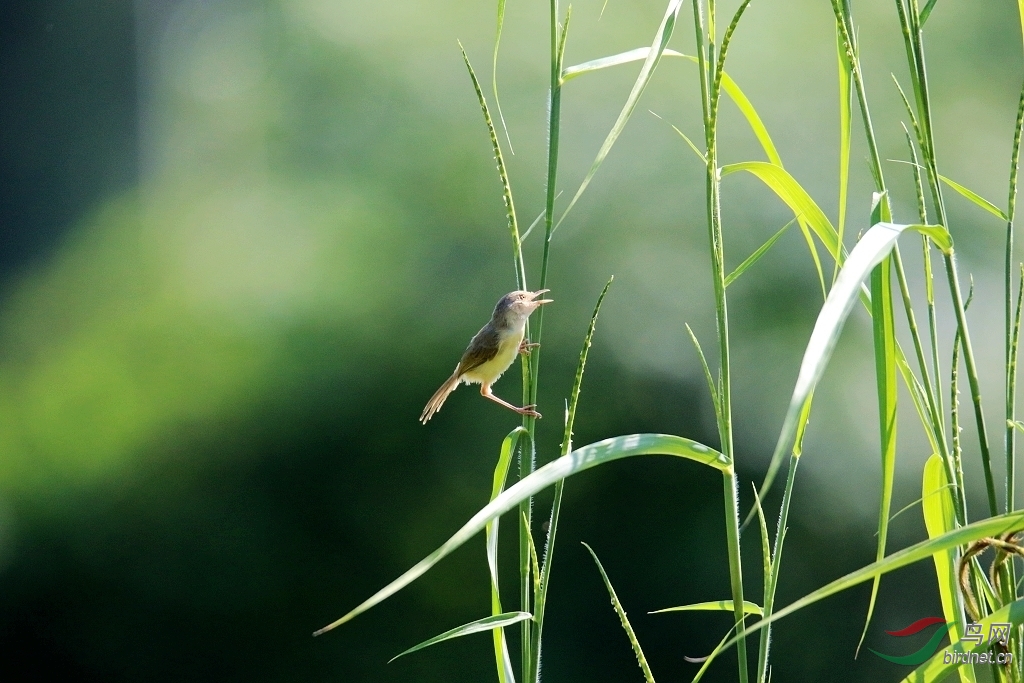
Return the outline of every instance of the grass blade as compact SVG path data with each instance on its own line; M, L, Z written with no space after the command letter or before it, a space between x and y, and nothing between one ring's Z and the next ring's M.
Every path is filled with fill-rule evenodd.
M925 464L922 479L922 513L929 538L935 538L955 528L955 515L944 459L934 453ZM955 548L933 554L940 598L945 619L955 626L949 631L951 643L955 643L963 633L963 614L958 604L959 590L957 585Z
M495 518L486 524L486 554L490 577L492 617L503 613L500 597L497 563L499 519ZM504 489L513 454L521 436L528 432L521 426L513 430L503 441L498 460L494 472L490 500L494 500ZM495 657L499 683L514 683L515 679L503 629L494 629L493 634Z
M593 163L584 180L560 218L552 232L562 223L589 184L624 128L651 78L672 35L682 0L670 0L664 17L655 35L654 40L632 89L618 117L599 150Z
M717 390L711 372L700 344L697 338L687 323L685 326L696 349L703 369L713 403L717 420L721 421L721 407Z
M749 257L729 275L725 278L725 285L728 286L733 282L763 256L778 240L793 223L798 219L794 217Z
M583 74L600 70L606 68L647 59L651 51L651 47L642 47L614 55L592 60L563 69L561 77L564 83ZM686 55L670 49L664 49L662 56L686 57Z
M764 182L793 211L794 215L806 221L834 259L839 255L838 234L824 213L796 180L782 167L772 163L753 161L725 165L721 168L721 174L723 178L733 173L744 171L748 172Z
M560 480L600 465L627 457L658 454L674 456L695 461L723 472L732 466L724 455L700 443L674 435L652 434L633 434L606 439L580 448L545 465L507 489L475 514L451 537L437 549L389 584L339 619L316 631L313 635L320 635L350 620L396 593L424 574L442 559L486 527L486 523L510 510L524 500Z
M497 76L497 67L499 51L504 19L506 0L498 0L497 7L497 22L492 61L492 91L502 128L505 133L509 148L510 153L515 154L512 145L509 132L503 116L498 93Z
M852 109L852 65L843 46L842 39L837 28L837 47L839 91L840 134L839 145L839 191L838 214L838 243L842 245L845 232L845 222L847 207L849 176L849 161L850 157ZM833 274L833 283L837 277L840 261L837 257L835 270Z
M806 595L771 615L753 624L742 633L733 637L725 646L730 646L743 637L748 636L764 627L826 598L872 579L930 557L935 553L965 545L981 538L1000 535L1024 529L1024 511L1017 511L1012 513L994 516L953 530L933 539L926 540L894 553L881 561L874 562L844 576Z
M642 649L628 620L627 616L601 563L593 549L588 544L583 543L595 562L611 598L611 602L619 618L623 628L626 633L647 683L655 683L655 680L644 655Z
M936 653L931 659L903 679L903 683L936 683L943 680L955 670L970 670L958 660L956 653L950 657L951 663L944 662L947 652L958 653L971 653L977 650L984 651L990 647L989 643L979 644L961 640L948 648ZM987 634L992 624L1011 624L1016 627L1024 623L1024 598L1005 606L980 621L983 633Z
M405 655L445 641L483 631L502 628L532 618L531 614L524 612L512 612L489 616L460 626L427 640L402 652L391 659L389 663Z
M649 612L649 614L657 614L681 611L734 611L734 604L732 600L718 600L665 608ZM748 614L755 614L759 616L763 614L762 608L755 603L748 601L744 601L743 606L743 611Z
M859 294L861 285L871 270L886 257L903 231L910 229L930 236L943 251L952 251L952 240L942 226L911 226L889 223L878 223L868 230L852 251L819 313L804 354L797 380L768 472L759 492L762 500L770 487L785 455L791 446L799 425L804 405L825 370L843 325Z
M982 197L976 193L962 185L944 176L938 175L939 179L967 199L976 205L1004 221L1008 220L1007 215L992 203Z

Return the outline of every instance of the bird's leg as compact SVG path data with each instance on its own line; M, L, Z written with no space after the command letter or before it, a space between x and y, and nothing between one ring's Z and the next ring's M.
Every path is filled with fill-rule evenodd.
M530 342L524 339L520 344L518 349L518 353L525 355L529 355L532 349L540 347L540 343L536 343Z
M481 395L519 414L533 417L540 418L541 414L535 410L535 404L528 405L521 408L513 405L494 395L491 391L489 384L484 383L481 387Z

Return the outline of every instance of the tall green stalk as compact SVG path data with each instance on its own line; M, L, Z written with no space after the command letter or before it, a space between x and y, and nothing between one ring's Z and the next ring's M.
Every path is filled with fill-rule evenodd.
M732 424L730 347L723 235L721 221L720 186L717 151L717 113L726 44L723 40L722 60L717 57L715 24L715 0L708 0L707 28L705 33L702 0L694 0L693 5L706 149L706 205L720 358L718 428L722 452L731 464L723 471L723 492L731 591L737 628L742 628L744 597L740 545L740 519ZM738 680L743 683L748 681L748 667L745 637L737 642ZM744 9L749 4L749 0L742 4L726 36L729 37Z
M554 206L556 195L563 57L571 12L570 6L560 31L558 0L549 0L550 66L547 167L544 220L545 229L539 289L546 288L549 269L550 248L554 223ZM524 520L520 542L521 598L522 609L528 612L532 597L535 620L522 623L522 656L524 681L540 681L540 666L541 638L547 591L546 581L536 578L542 588L533 594L534 586L530 579L530 530L532 526L532 500L521 505L521 515ZM529 356L530 375L533 379L525 402L531 404L537 403L540 354L539 345ZM536 317L536 333L530 340L540 344L542 333L544 311L539 310ZM521 461L521 478L529 475L535 466L535 457L528 463ZM526 417L523 424L530 433L530 443L534 443L535 419ZM556 509L550 522L549 538L554 539L558 518ZM546 573L550 572L549 559L545 564ZM562 486L560 481L558 488L560 493Z

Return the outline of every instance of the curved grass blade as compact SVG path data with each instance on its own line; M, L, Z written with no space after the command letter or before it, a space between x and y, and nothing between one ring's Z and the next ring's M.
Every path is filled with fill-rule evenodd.
M839 253L837 232L824 213L796 180L781 166L769 162L750 161L725 165L720 171L723 178L730 174L741 171L747 171L764 182L798 217L807 222L822 243L835 259Z
M497 563L499 519L495 518L486 524L486 552L491 584L491 608L492 616L503 614L500 597ZM529 432L520 425L510 433L503 441L493 477L490 500L494 500L504 489L513 454L521 436ZM515 678L503 629L496 629L492 632L499 683L514 683Z
M1008 220L1007 215L992 203L966 187L944 176L938 175L939 179L967 199L976 205L1004 221Z
M524 612L511 612L502 614L489 616L460 626L427 640L402 652L391 659L389 663L405 655L445 641L483 631L498 629L533 618L531 614Z
M852 105L852 65L843 45L838 29L836 34L838 66L839 91L840 134L839 144L839 191L838 214L838 243L842 244L845 231L849 178L849 168L851 137ZM840 259L836 259L835 269L832 280L835 281L840 265Z
M561 75L562 82L564 83L583 74L636 61L646 60L651 51L651 47L642 47L636 49L605 57L592 60L576 65L564 68ZM686 57L686 55L670 49L664 49L662 56Z
M726 611L730 612L734 611L734 604L732 600L721 600L719 601L711 601L680 606L665 608L649 612L649 614L657 614L681 611ZM754 614L762 617L763 612L761 607L755 603L748 601L744 601L743 606L743 611L748 614Z
M944 459L934 453L925 464L922 479L922 512L929 538L935 538L955 528L955 515ZM950 549L933 555L941 603L945 620L954 625L949 633L952 645L956 643L963 631L963 613L958 604L959 592L955 570L956 562L956 550Z
M878 223L869 229L855 247L841 269L835 283L819 313L806 348L791 399L768 471L758 494L763 499L770 487L785 455L793 443L804 407L818 381L824 372L844 323L858 297L862 283L873 268L887 256L902 232L909 229L930 236L943 251L952 251L952 240L947 231L940 226L905 225L889 223Z
M770 162L780 166L782 162L767 130L752 104L728 73L723 71L721 75L721 87L730 97L747 120L755 136L761 144ZM643 47L616 55L595 60L563 69L563 82L582 74L611 66L647 59L651 48ZM697 65L698 58L665 48L661 56L682 57Z
M947 649L936 653L932 658L903 679L903 683L936 683L943 680L955 670L971 670L960 661L960 657L967 657L976 650L985 650L990 647L988 643L980 644L961 640ZM1014 627L1020 626L1024 621L1024 598L1008 604L981 620L982 633L987 634L993 624L1010 624ZM951 653L950 662L946 663L947 653Z
M715 383L712 377L711 372L699 341L687 322L685 326L696 349L705 375L706 380L713 403L717 421L721 419L721 406Z
M981 538L1000 535L1024 529L1024 511L1017 511L1012 513L994 516L953 530L933 539L920 542L890 555L881 561L874 562L844 576L806 595L771 615L753 624L742 633L733 637L726 643L726 647L733 645L736 641L808 606L847 589L927 558L937 553L970 543Z
M497 76L497 67L499 51L504 19L506 0L498 0L497 7L497 22L492 61L492 92L494 97L499 119L509 145L509 152L514 155L514 151L507 126L503 116L498 93Z
M793 223L797 221L797 217L794 217L741 264L730 274L724 279L726 288L762 257L778 240Z
M640 72L628 97L619 115L599 150L591 167L576 193L552 230L552 234L565 219L587 187L624 128L651 78L672 35L677 17L683 0L670 0L664 17L657 31Z
M871 298L873 341L876 373L876 388L878 396L880 447L882 470L877 537L876 561L885 557L885 552L895 470L897 423L897 392L895 346L895 318L893 306L892 271L893 257L886 255L871 273ZM864 625L855 654L857 656L866 636L876 602L881 578L876 577L873 583ZM873 223L890 220L885 193L874 193L871 218Z
M602 464L629 457L659 454L679 457L697 462L721 471L731 470L731 464L724 455L700 443L677 436L658 434L633 434L606 439L580 448L545 465L507 489L475 514L456 533L437 549L389 584L339 619L316 631L313 635L320 635L350 620L391 596L424 574L438 562L486 527L486 523L510 510L524 500L560 480Z
M626 614L602 565L596 554L588 544L583 543L584 547L588 550L595 562L611 598L611 602L619 618L623 628L626 633L647 683L656 683L640 645L632 628Z

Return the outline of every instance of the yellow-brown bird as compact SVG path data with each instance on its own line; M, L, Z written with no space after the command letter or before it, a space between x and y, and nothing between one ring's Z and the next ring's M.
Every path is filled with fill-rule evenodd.
M481 395L520 414L541 418L534 405L517 407L492 394L491 386L511 366L518 353L527 353L536 345L524 342L525 328L528 317L540 306L554 300L536 298L551 290L544 289L536 292L514 291L502 297L495 306L491 319L471 340L452 376L439 388L427 403L420 417L420 421L425 424L442 406L449 394L456 389L460 382L481 384Z

